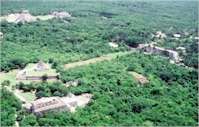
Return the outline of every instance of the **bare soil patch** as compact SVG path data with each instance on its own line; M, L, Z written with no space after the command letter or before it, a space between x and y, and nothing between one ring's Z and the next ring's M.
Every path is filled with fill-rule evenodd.
M137 81L142 85L149 83L149 80L144 76L136 72L129 72L129 74L131 74L135 79Z

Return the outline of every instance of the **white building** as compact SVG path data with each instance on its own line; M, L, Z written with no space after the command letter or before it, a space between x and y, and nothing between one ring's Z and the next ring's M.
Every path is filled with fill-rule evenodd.
M36 21L36 18L30 14L27 10L23 10L21 13L9 14L6 18L7 22L22 23L28 22L32 22Z
M67 12L53 12L52 15L56 18L62 18L60 19L64 18L68 18L72 16Z
M166 34L161 32L162 31L157 31L155 35L156 38L158 38L162 39L167 37Z
M181 36L180 34L173 34L173 37L178 38L182 37Z
M199 37L194 37L195 40L199 40Z
M116 43L110 42L108 43L110 47L114 48L118 48L118 44Z

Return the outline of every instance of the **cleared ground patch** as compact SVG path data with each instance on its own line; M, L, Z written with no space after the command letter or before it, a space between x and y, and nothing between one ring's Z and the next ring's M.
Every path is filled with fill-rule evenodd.
M36 16L37 19L42 20L49 20L53 18L55 18L51 15L44 15L40 16Z
M65 69L69 69L74 68L80 66L82 66L92 64L99 62L110 60L117 58L119 56L125 55L130 53L133 51L125 51L127 52L122 52L112 53L102 56L90 59L84 61L80 61L72 63L66 64L64 66Z
M136 81L137 81L142 85L149 83L149 80L144 76L136 72L131 72L130 70L129 74L131 74Z
M7 80L11 81L10 82L11 87L12 86L16 84L16 75L19 70L15 69L17 70L13 70L6 73L4 72L0 72L0 85L3 81Z
M35 93L33 92L24 92L20 90L15 90L16 94L18 94L18 95L23 97L24 98L26 102L30 102L35 100L36 98Z

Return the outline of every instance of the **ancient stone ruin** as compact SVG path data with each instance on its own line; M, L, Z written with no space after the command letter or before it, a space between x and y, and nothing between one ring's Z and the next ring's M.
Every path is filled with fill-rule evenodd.
M35 65L34 70L37 71L44 71L50 69L49 65L44 63L43 61L40 61Z
M24 10L20 13L10 14L7 16L5 16L5 19L6 21L12 23L10 22L19 23L32 22L36 21L36 18L30 14L27 10Z
M138 50L139 48L140 50L150 54L156 54L168 57L169 58L175 62L177 63L181 61L181 57L180 59L179 55L177 51L167 49L160 47L155 46L151 44L141 44L138 46Z
M52 17L53 16L56 18L60 18L60 19L64 18L68 18L72 16L67 12L56 12L56 11L52 13Z
M64 111L75 112L75 109L78 107L85 107L90 101L92 97L92 95L87 93L79 95L78 96L71 94L65 97L44 97L36 100L30 103L22 105L28 111L33 113L37 115L41 115L46 112L53 111Z
M68 87L72 86L75 87L79 85L80 81L78 80L71 80L73 81L69 81L64 84L66 88L67 87Z
M27 22L34 22L40 20L47 20L55 18L59 18L61 19L65 18L69 18L72 16L67 12L53 12L52 14L46 15L42 15L34 16L30 14L28 10L24 10L20 13L16 13L7 15L8 16L2 16L1 19L0 17L1 21L6 21L10 23L23 23L23 24Z
M142 85L149 83L149 80L147 78L140 74L136 72L129 72L129 74L131 74L135 79L137 81Z

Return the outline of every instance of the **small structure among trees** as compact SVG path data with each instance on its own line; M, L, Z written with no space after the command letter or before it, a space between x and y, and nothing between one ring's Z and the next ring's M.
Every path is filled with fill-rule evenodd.
M118 48L118 44L113 42L110 42L108 43L110 47L114 48Z
M149 83L149 80L147 78L140 74L136 72L129 72L129 74L131 74L135 79L137 81L142 85Z
M180 34L173 34L173 37L178 38L182 37L181 36Z
M161 32L162 31L157 31L155 35L156 38L158 38L162 39L167 37L166 34Z
M60 19L64 18L68 18L72 16L67 12L58 12L56 11L51 14L56 18L62 18Z
M78 80L72 80L74 81L69 81L65 83L66 88L67 87L74 86L75 87L79 85L80 83L80 81Z

